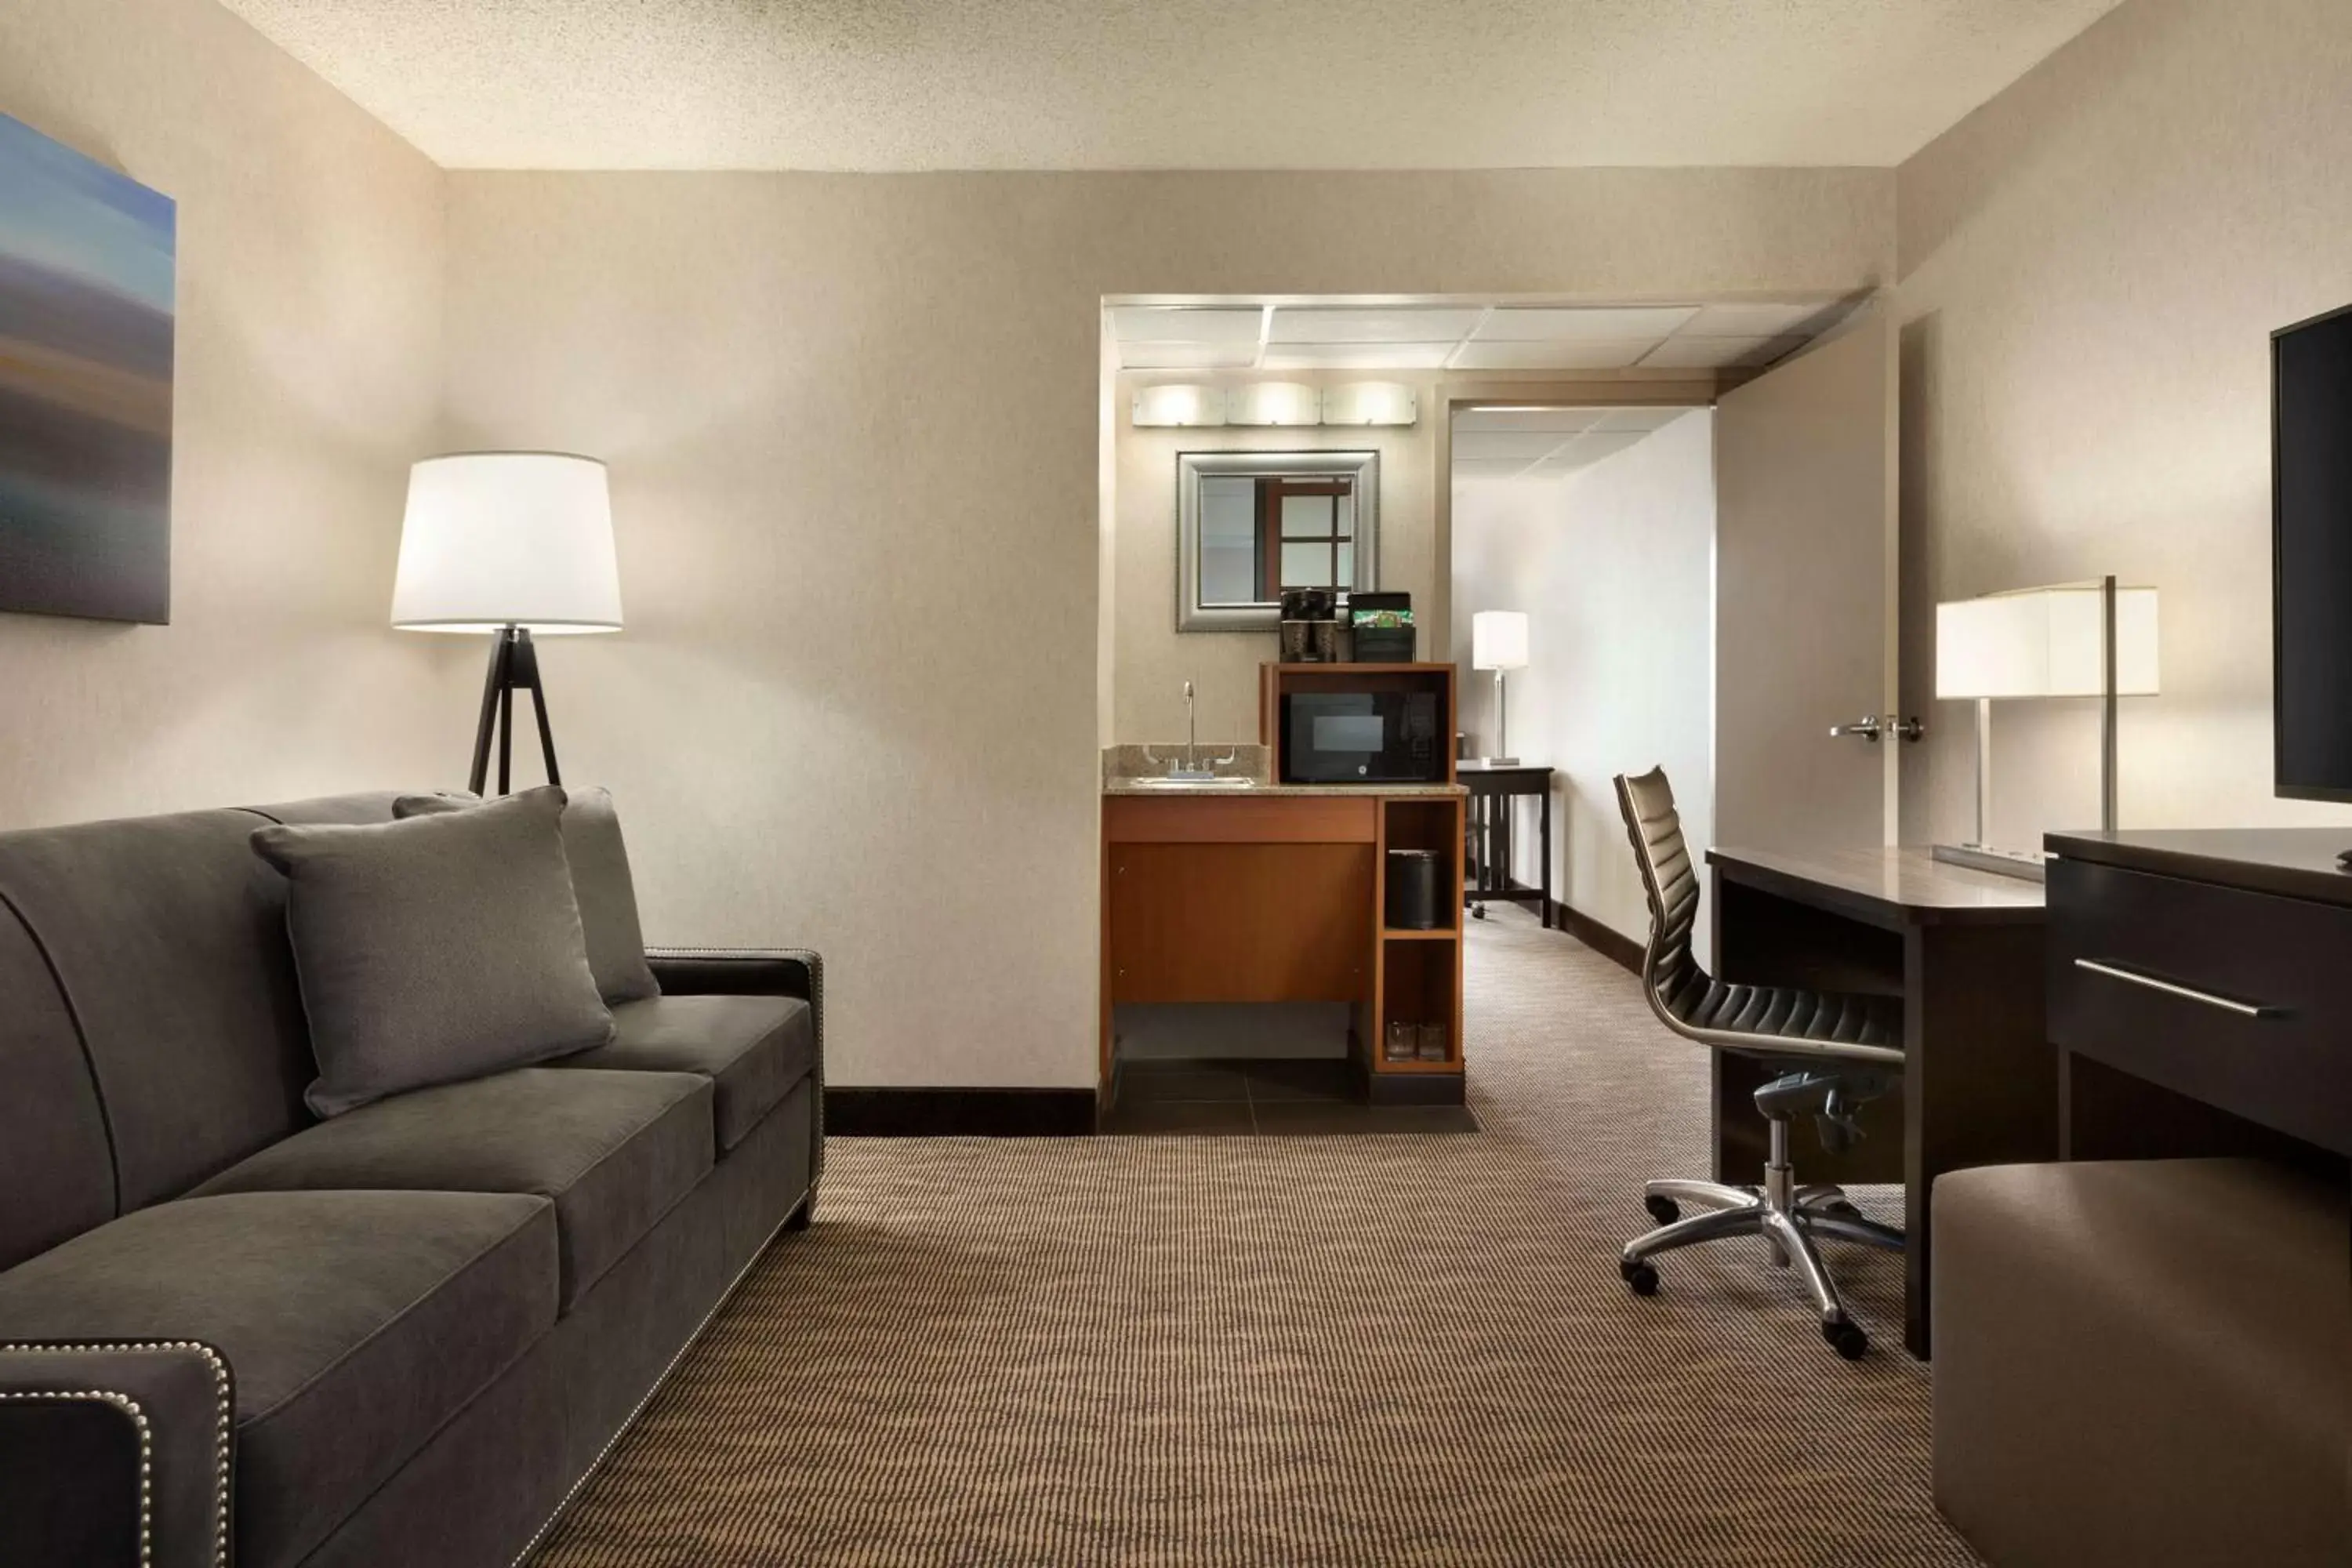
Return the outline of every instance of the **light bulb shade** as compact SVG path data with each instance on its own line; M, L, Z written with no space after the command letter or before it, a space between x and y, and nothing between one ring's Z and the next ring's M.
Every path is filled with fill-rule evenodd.
M1413 426L1417 419L1417 398L1413 387L1398 383L1360 383L1327 387L1322 395L1322 422L1328 426Z
M1178 427L1219 426L1226 423L1226 395L1215 387L1184 384L1165 384L1141 388L1134 394L1131 404L1132 423L1139 427Z
M1528 667L1529 618L1526 613L1507 611L1482 611L1473 616L1473 665L1475 669L1517 669Z
M1226 423L1242 426L1318 426L1323 418L1323 396L1316 388L1300 384L1278 382L1258 382L1231 389L1226 395Z
M1937 696L1942 700L2093 697L2103 695L2102 590L2091 584L2017 591L1937 606ZM2116 594L2116 689L2119 695L2153 695L2158 692L2158 592L2153 588L2118 588Z
M605 464L593 458L554 453L485 452L437 457L412 468L392 605L392 624L403 629L479 633L516 625L541 634L619 630L623 619Z

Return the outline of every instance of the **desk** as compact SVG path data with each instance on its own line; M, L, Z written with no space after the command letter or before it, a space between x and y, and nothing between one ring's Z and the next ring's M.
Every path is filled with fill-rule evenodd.
M1903 1096L1874 1101L1860 1117L1868 1136L1843 1156L1801 1135L1794 1159L1802 1182L1901 1183L1906 1192L1906 1344L1915 1356L1927 1357L1931 1183L1940 1173L1973 1165L2053 1160L2058 1152L2058 1070L2044 1031L2043 889L2032 882L1938 864L1925 848L1782 853L1723 847L1710 851L1715 972L1727 982L1803 986L1900 996L1906 1005ZM1751 1098L1767 1075L1752 1058L1715 1052L1712 1127L1716 1180L1742 1184L1758 1182L1766 1157L1767 1128Z
M1552 926L1551 766L1529 764L1496 764L1465 760L1457 764L1458 782L1469 790L1465 846L1470 874L1465 879L1465 899L1483 919L1485 901L1536 903L1545 930ZM1533 889L1511 880L1513 826L1510 802L1522 795L1538 799L1539 883Z

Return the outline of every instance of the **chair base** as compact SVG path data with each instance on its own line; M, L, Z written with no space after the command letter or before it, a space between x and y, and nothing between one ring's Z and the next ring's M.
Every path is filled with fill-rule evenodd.
M1704 1181L1664 1179L1645 1183L1644 1204L1661 1225L1625 1245L1621 1255L1620 1274L1637 1295L1654 1295L1659 1279L1650 1260L1662 1253L1727 1237L1761 1236L1770 1242L1776 1267L1796 1266L1819 1310L1822 1336L1843 1358L1855 1360L1867 1350L1867 1334L1847 1316L1833 1279L1818 1251L1816 1237L1827 1237L1899 1252L1906 1247L1904 1232L1864 1217L1837 1185L1796 1185L1788 1158L1788 1120L1771 1119L1771 1154L1761 1187L1744 1187ZM1679 1212L1685 1204L1701 1210L1685 1217Z

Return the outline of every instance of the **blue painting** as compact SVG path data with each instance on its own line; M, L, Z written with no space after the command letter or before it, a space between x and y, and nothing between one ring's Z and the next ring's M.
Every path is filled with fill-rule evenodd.
M5 116L0 116L0 610L152 623L168 622L170 607L170 509L174 337L175 216L173 201Z

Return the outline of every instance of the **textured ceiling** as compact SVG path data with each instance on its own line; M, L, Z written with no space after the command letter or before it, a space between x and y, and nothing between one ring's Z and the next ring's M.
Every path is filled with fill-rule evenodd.
M884 170L956 169L1381 169L1685 165L1891 165L1900 162L2118 3L2115 0L224 0L437 161L451 167Z

